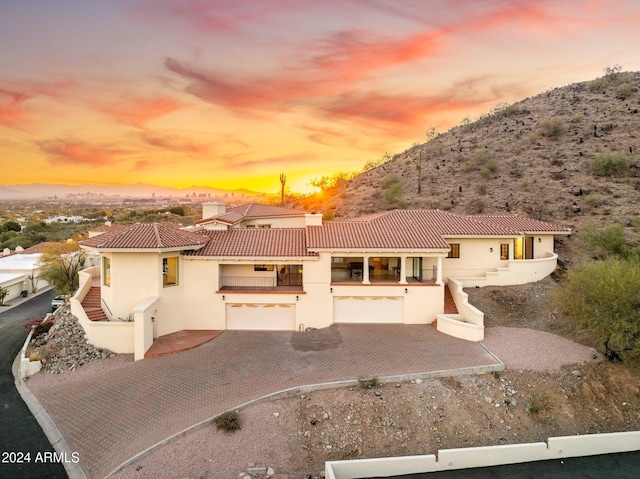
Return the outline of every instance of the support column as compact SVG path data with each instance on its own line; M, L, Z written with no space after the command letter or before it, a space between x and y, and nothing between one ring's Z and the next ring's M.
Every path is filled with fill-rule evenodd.
M437 273L436 282L439 286L443 284L442 273L442 257L438 255L437 260Z
M406 263L407 257L405 256L401 256L400 259L400 278L399 283L402 284L408 284L407 280L406 279Z
M363 268L362 275L363 279L362 283L365 284L370 284L369 267L369 257L364 255L363 260Z

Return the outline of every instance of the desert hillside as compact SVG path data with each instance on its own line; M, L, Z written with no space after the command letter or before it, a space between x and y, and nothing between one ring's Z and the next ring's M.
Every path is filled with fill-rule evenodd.
M508 106L504 105L474 121L467 121L427 142L395 155L390 161L357 176L335 198L332 207L336 217L349 217L392 208L438 208L460 213L516 213L572 226L577 229L587 221L603 224L613 221L636 227L640 194L640 72L611 71L603 77L554 89ZM418 190L418 176L422 177L420 194ZM422 155L421 176L419 172L420 151Z

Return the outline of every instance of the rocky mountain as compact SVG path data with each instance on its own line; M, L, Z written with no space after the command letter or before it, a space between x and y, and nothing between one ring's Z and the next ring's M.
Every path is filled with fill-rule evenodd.
M349 217L392 208L438 208L460 213L516 213L576 227L590 221L597 223L619 222L628 226L640 227L640 76L640 72L623 72L613 69L603 77L554 89L510 105L503 105L474 121L466 121L433 139L394 156L391 160L354 178L336 198L333 210L337 217Z

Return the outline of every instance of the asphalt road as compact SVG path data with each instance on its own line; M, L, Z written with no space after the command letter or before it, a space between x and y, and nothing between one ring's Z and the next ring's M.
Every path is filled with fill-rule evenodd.
M40 478L61 479L67 477L64 467L51 456L55 451L16 389L12 372L12 365L28 334L24 327L25 320L42 318L50 311L53 292L49 291L6 311L0 306L0 474L0 478L31 479Z

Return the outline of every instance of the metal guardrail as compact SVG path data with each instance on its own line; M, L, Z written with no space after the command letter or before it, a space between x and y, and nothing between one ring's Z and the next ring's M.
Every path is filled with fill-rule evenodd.
M220 276L220 287L235 287L258 288L275 288L277 285L276 277L231 276Z

